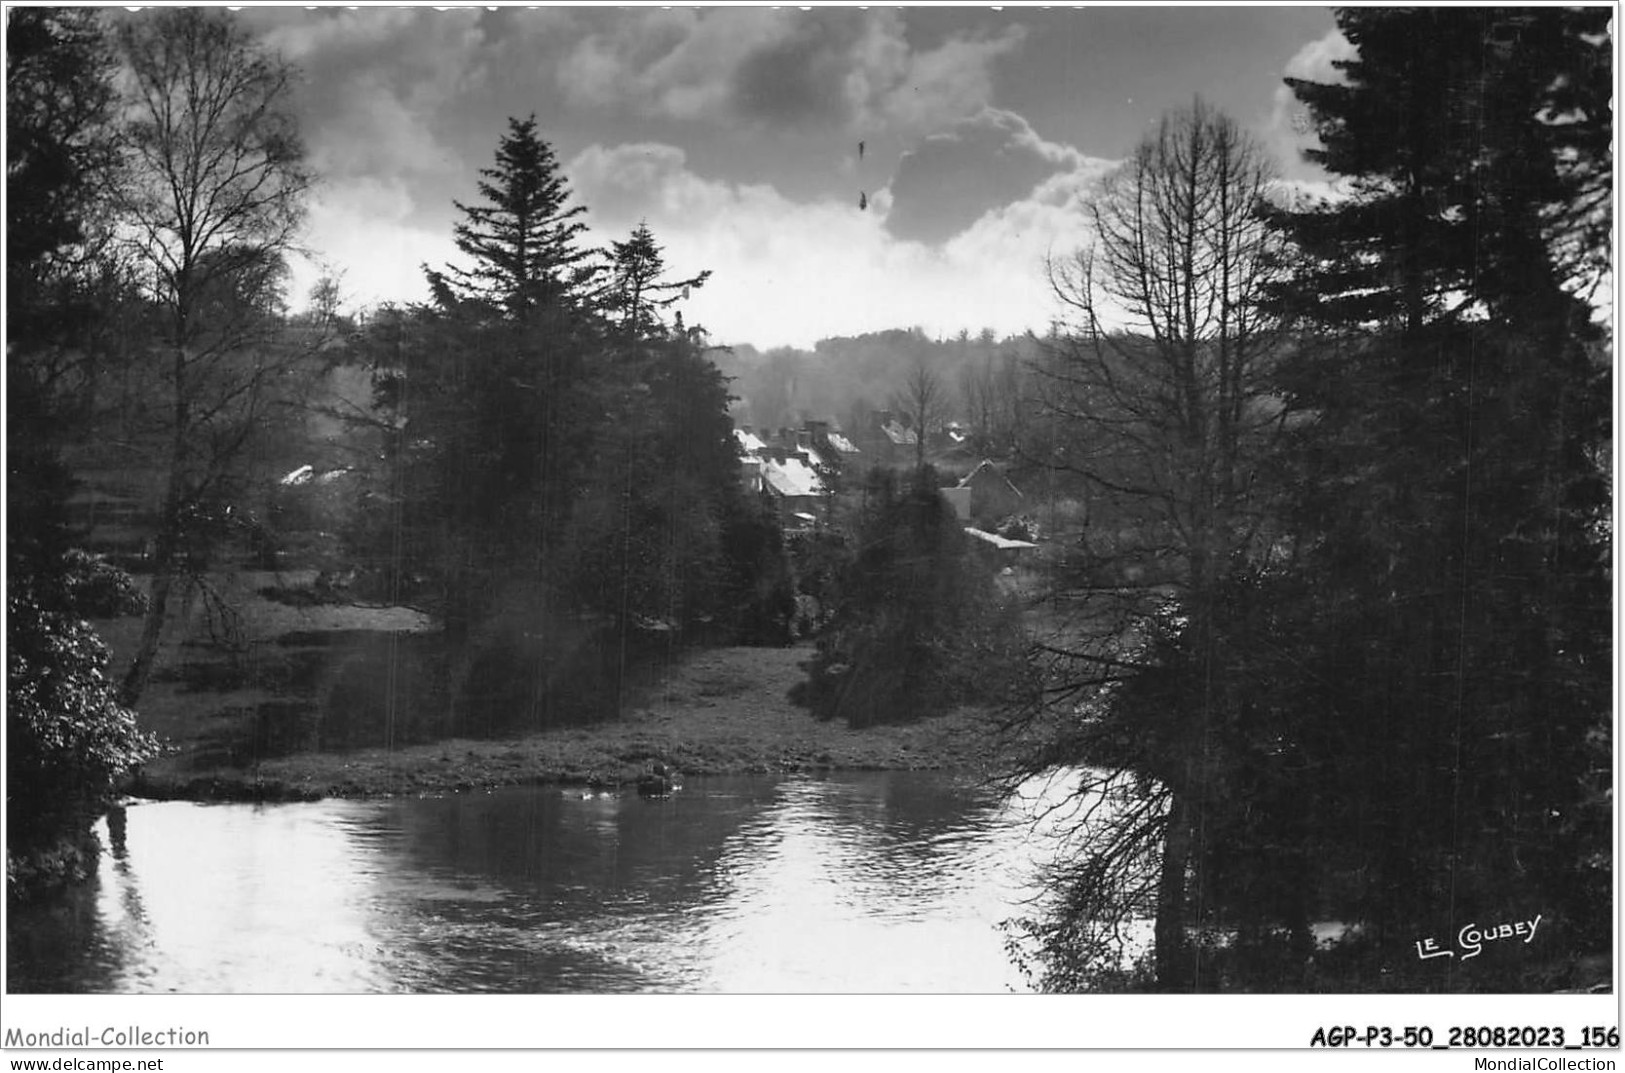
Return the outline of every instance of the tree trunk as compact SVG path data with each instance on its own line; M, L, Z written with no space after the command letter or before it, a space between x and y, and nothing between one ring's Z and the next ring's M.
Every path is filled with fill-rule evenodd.
M181 544L183 485L190 411L186 375L187 352L184 346L175 346L171 373L175 395L169 472L154 550L150 602L137 650L120 688L120 703L127 707L135 707L148 684L165 623ZM187 315L184 303L177 315L176 338L185 338Z
M1175 791L1170 807L1157 893L1154 933L1154 968L1156 989L1164 992L1188 989L1186 918L1186 896L1187 876L1192 839L1188 805L1184 794Z
M166 617L176 571L175 566L179 541L178 524L175 510L166 504L165 516L155 545L149 607L145 615L141 637L134 657L120 687L119 702L126 707L135 708L149 681Z

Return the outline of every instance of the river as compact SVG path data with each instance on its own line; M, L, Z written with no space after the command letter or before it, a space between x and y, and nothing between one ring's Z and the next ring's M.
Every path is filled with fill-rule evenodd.
M1059 836L1042 805L1066 793L1062 784L1034 785L1005 800L962 777L937 772L693 778L669 799L589 795L552 786L427 798L278 804L134 803L103 820L97 831L108 849L91 884L60 902L10 914L7 958L10 991L85 993L463 993L467 992L994 993L1026 989L1027 981L1008 955L1001 923L1029 912L1038 867L1054 857Z

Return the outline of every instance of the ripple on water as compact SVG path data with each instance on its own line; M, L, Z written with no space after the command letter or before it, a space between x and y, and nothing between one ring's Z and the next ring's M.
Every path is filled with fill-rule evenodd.
M150 804L128 810L121 861L104 860L97 882L78 906L13 918L8 963L16 990L220 993L561 991L997 992L1022 985L1005 952L1000 922L1021 912L1031 872L1053 845L1015 810L951 776L928 773L858 773L820 778L696 779L668 802L625 797L584 802L534 787L449 799L305 803L275 806ZM39 929L21 943L17 928Z

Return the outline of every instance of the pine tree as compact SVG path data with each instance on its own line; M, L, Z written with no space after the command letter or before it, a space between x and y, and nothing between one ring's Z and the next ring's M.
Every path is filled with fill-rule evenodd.
M466 218L453 227L457 248L474 263L470 268L449 268L449 274L429 273L437 288L448 287L461 298L481 300L520 320L540 305L579 302L601 267L591 263L591 252L578 244L587 227L581 220L586 206L569 204L570 192L551 146L539 136L534 114L523 121L510 117L508 133L500 140L494 166L480 169L479 193L486 205L454 204Z
M454 227L455 242L469 263L426 272L432 296L428 304L377 318L367 341L383 406L393 414L392 448L355 536L357 549L379 563L396 595L425 600L459 644L474 636L494 613L504 591L546 583L551 546L562 537L593 445L604 369L594 366L605 335L591 305L592 253L583 243L585 207L569 204L569 191L550 146L538 136L535 119L511 119L490 167L479 170L482 205L455 204L464 216Z
M1437 8L1341 10L1338 24L1358 50L1339 84L1290 83L1311 112L1323 145L1308 155L1352 184L1350 199L1276 215L1306 260L1279 297L1320 333L1281 370L1282 391L1315 419L1296 428L1283 458L1298 492L1290 508L1306 584L1320 605L1297 633L1304 669L1305 740L1338 808L1319 812L1321 842L1346 864L1375 968L1404 958L1413 931L1538 900L1562 915L1570 954L1607 947L1606 795L1609 710L1607 600L1607 381L1602 334L1580 294L1604 257L1594 238L1606 224L1606 10Z
M1448 315L1544 316L1604 255L1609 219L1610 113L1609 12L1606 8L1534 8L1347 9L1337 22L1359 55L1336 64L1346 81L1331 84L1286 80L1313 117L1320 144L1305 157L1352 181L1353 200L1280 216L1297 243L1314 259L1313 286L1302 276L1290 293L1312 294L1315 320L1365 324L1398 323L1410 331Z
M659 312L688 297L692 291L701 288L712 273L708 269L686 279L666 280L663 251L645 222L640 222L626 241L612 243L612 280L606 306L622 335L634 339L650 338L666 330Z
M32 348L46 337L70 334L86 317L81 289L83 272L107 239L108 202L119 181L116 134L113 123L115 59L99 13L86 9L20 8L6 15L7 195L10 210L6 232L7 329L12 344Z

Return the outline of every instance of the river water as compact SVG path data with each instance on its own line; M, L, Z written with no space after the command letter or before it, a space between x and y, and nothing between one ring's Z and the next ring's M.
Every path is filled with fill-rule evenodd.
M139 802L115 813L98 828L107 852L93 883L61 903L11 914L8 932L8 987L16 992L303 993L451 992L998 993L1027 987L1007 952L1002 922L1030 913L1037 868L1053 859L1060 835L1044 806L1067 792L1062 783L1033 784L1005 800L963 778L934 772L696 778L668 799L584 795L550 786L431 798L262 805Z

